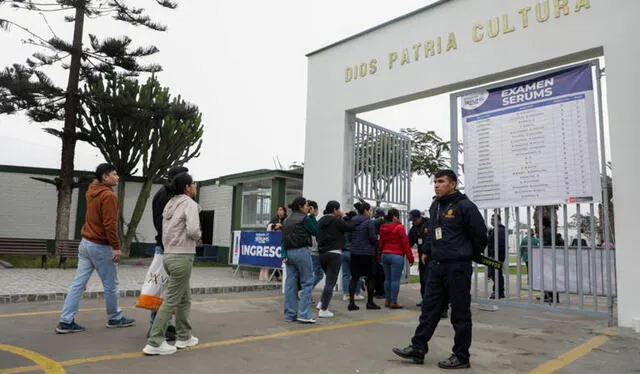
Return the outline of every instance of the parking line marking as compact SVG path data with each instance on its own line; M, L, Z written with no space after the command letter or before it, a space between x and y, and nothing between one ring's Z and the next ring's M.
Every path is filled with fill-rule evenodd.
M328 331L379 323L401 319L412 316L416 316L418 314L411 312L396 315L378 318L325 326L302 329L264 335L248 337L205 343L181 350L186 351L225 346L258 341L305 334ZM59 362L59 364L65 367L105 361L110 361L127 359L140 357L144 357L143 352L132 352L128 353L82 358ZM33 371L40 370L38 366L23 366L2 370L0 368L0 374L15 374Z
M192 305L199 305L215 303L228 303L246 301L261 301L282 299L284 296L271 296L269 297L241 298L235 299L218 299L214 300L200 301L192 302ZM21 317L36 316L56 314L60 314L61 310L52 310L50 311L32 312L16 313L4 314L0 314L0 318ZM104 307L101 308L91 308L79 309L78 313L79 312L83 312L104 311ZM126 310L131 309L135 309L135 306L127 306L125 307L121 307L121 309Z
M0 351L5 351L25 358L33 362L38 365L31 367L37 370L44 370L44 374L65 374L66 372L62 364L50 358L33 351L18 347L9 345L0 344ZM0 373L14 373L13 369L6 370L4 369L0 369Z
M610 337L616 334L615 330L611 329L601 331L601 333L606 335L600 335L592 338L571 350L553 359L542 364L535 369L529 372L529 374L542 374L553 373L567 366L581 358L586 356L592 351L609 341Z

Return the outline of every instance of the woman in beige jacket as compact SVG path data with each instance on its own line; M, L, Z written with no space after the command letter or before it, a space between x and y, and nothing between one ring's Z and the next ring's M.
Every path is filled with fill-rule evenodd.
M156 318L151 329L147 343L143 350L146 355L167 355L175 353L177 349L186 348L198 344L198 339L191 334L191 326L189 320L191 301L190 277L197 244L201 237L201 232L199 218L199 206L194 200L197 189L192 177L186 173L179 173L173 180L171 185L167 187L170 198L163 212L162 237L164 249L164 267L169 276L166 298L158 311ZM165 340L164 331L174 308L176 317L176 329L177 339L174 346L169 345Z

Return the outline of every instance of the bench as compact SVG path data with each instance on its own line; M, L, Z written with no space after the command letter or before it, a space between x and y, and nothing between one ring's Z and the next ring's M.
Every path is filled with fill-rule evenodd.
M14 238L0 238L0 254L6 255L23 256L41 256L41 268L47 269L47 256L51 253L49 253L47 244L48 240L46 239L36 239Z
M80 241L78 240L56 240L56 254L59 258L58 268L63 267L61 268L66 269L66 261L67 257L77 257L78 253L78 249Z

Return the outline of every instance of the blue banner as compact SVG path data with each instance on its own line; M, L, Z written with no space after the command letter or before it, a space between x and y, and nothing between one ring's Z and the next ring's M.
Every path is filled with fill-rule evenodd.
M592 74L590 65L585 65L563 71L553 73L533 79L464 96L462 100L462 118L473 116L466 121L470 122L483 118L478 115L492 116L486 112L498 110L507 110L516 111L530 109L529 104L542 101L552 104L557 103L550 100L559 97L592 90ZM561 100L572 100L564 96ZM581 99L573 96L573 100Z
M282 233L278 231L242 231L240 235L240 243L238 262L239 265L266 268L280 269L282 264L281 248Z

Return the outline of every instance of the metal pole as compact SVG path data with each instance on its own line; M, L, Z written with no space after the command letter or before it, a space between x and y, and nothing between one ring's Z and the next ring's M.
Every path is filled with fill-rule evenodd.
M451 169L458 173L458 155L459 151L458 134L458 96L453 93L450 97L450 125L451 163Z
M556 272L556 243L557 245L555 231L556 233L556 217L555 206L551 212L551 225L552 239L551 237L552 245L552 304L553 306L557 306L558 297L557 297Z
M590 237L592 238L590 247L591 257L591 279L593 290L592 300L593 304L593 311L597 313L598 307L598 288L596 260L595 233L595 208L593 202L590 205ZM580 244L582 241L582 235L579 231L578 236L578 240Z
M529 228L528 235L528 241L527 248L528 252L527 255L528 259L527 268L528 295L528 301L531 305L533 301L532 290L533 283L531 277L532 272L530 264L531 264L533 255L532 250L532 239L530 233L530 229L532 226L532 222L531 207L527 205L527 224ZM540 231L537 236L541 239ZM541 243L541 240L538 241Z
M505 286L505 296L507 300L509 300L510 294L510 261L509 244L508 246L509 240L509 220L510 216L508 207L504 207L505 225L505 256L506 266L504 288Z
M521 262L522 254L520 234L520 220L519 207L515 207L516 232L516 241L517 255L516 259L517 269L517 283L516 287L517 295L517 301L519 302L521 298L522 276L522 266Z
M603 100L601 82L602 73L598 59L595 62L597 83L596 84L597 90L599 130L600 136L601 183L602 187L604 216L604 239L605 243L604 248L606 258L607 288L607 306L609 314L608 326L614 326L613 294L612 279L612 268L611 259L612 249L610 243L610 232L608 191L606 167L605 138L603 115Z
M568 208L566 204L563 205L564 227L565 242L564 249L564 280L566 295L566 307L570 308L571 304L570 283L569 268L568 241L569 237L568 232Z
M579 309L582 310L584 309L584 296L583 281L584 277L583 272L583 266L582 247L580 241L578 241L577 246L577 280L579 303ZM580 204L576 204L576 214L577 219L576 221L578 229L581 227L581 210Z

